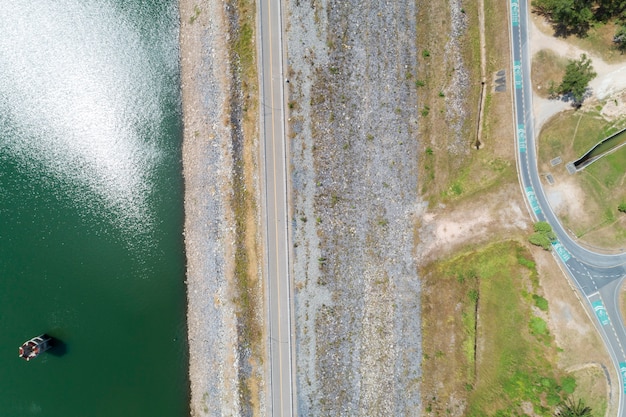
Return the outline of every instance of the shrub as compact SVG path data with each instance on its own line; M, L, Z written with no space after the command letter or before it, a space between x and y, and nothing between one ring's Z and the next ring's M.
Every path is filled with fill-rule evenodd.
M548 310L548 301L544 298L534 293L532 297L535 303L536 307L537 307L541 310L547 312Z
M550 250L551 244L550 245L550 241L544 234L537 232L532 234L529 238L529 242L534 245L542 247L545 250Z
M549 223L544 221L539 221L541 222L536 222L534 225L534 231L537 232L541 232L543 233L552 231L552 229Z
M532 317L530 320L529 325L531 333L535 335L544 335L548 334L548 331L547 324L542 318L538 317Z
M571 376L568 376L562 379L562 389L565 393L569 394L573 394L576 388L576 383L575 378Z
M534 233L529 237L529 241L532 245L541 246L545 250L550 250L552 242L556 240L556 236L548 222L542 221L534 224Z

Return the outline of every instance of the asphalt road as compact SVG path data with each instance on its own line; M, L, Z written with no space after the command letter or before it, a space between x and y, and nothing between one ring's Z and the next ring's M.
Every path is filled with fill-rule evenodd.
M620 379L620 393L618 411L618 416L626 417L626 409L624 405L624 396L626 388L626 333L619 309L619 289L626 275L626 253L611 255L596 253L583 248L566 232L549 205L542 186L537 166L534 124L532 113L532 86L530 80L530 60L528 44L528 7L527 0L510 0L510 16L513 68L514 111L517 126L516 140L519 175L520 182L530 210L536 220L549 222L558 238L553 244L553 253L572 282L576 286L590 313L596 320L596 325L606 345Z
M283 57L282 38L281 6L279 0L260 0L259 8L261 96L262 150L265 176L264 181L264 204L266 224L266 273L268 297L269 345L269 393L270 397L268 415L286 417L294 415L294 402L295 394L292 367L293 360L291 292L289 270L289 248L288 244L286 156L284 125L284 99L282 57Z

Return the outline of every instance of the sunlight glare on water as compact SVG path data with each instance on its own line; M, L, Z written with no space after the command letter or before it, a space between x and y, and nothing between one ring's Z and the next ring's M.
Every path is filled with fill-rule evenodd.
M147 205L153 172L162 156L156 138L161 120L161 96L171 93L176 72L176 50L170 42L160 40L170 38L158 33L159 22L132 25L131 17L116 4L106 0L89 1L59 0L50 1L4 0L0 9L0 128L1 133L0 154L12 158L29 170L34 167L48 174L56 185L75 202L83 201L85 211L97 201L102 204L111 221L120 226L144 230L152 221Z

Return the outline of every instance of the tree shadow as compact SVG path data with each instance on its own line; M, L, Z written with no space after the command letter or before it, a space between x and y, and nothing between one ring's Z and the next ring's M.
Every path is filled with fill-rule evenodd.
M571 26L567 25L557 22L553 22L552 27L554 31L554 36L558 38L566 38L573 35L579 38L583 38L587 37L590 26L589 24L582 24L575 26Z
M585 100L593 95L593 88L588 87L580 100L576 100L572 93L568 93L549 97L550 100L557 100L561 101L565 103L568 103L576 110L580 109L582 105Z

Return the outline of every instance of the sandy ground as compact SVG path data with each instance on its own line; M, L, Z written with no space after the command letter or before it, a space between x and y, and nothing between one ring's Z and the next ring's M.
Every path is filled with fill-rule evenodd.
M580 219L588 216L584 211L584 207L577 202L583 201L584 195L577 182L570 176L559 179L558 186L545 188L546 195L551 206L554 212L561 216L566 216L570 218Z
M441 206L434 212L424 213L420 231L421 241L417 251L421 264L450 255L460 248L470 243L479 244L494 240L494 233L501 233L503 237L531 231L528 212L521 199L521 192L518 185L514 184L509 187L484 196L480 201L470 201L453 209ZM494 219L497 219L497 225L494 225Z
M543 49L548 49L568 59L578 59L584 52L592 61L592 65L598 76L590 82L592 94L586 101L590 102L594 99L602 100L620 94L626 87L626 63L609 64L596 55L570 44L562 39L547 35L538 27L548 25L542 17L532 14L530 21L530 52L531 56ZM571 105L565 101L543 99L533 94L533 109L536 125L536 131L539 132L540 128L550 117L564 110L571 109ZM622 107L620 114L626 114L626 107Z

